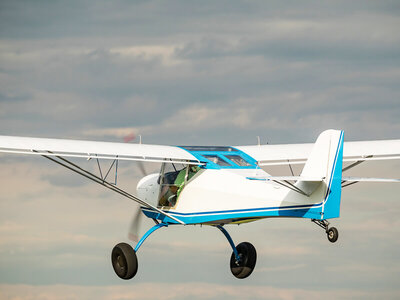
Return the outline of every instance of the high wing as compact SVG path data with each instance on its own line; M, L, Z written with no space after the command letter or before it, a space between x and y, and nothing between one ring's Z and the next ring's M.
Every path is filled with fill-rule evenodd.
M0 136L0 152L26 154L31 154L53 156L90 158L105 159L131 160L140 161L162 162L167 160L173 162L189 162L193 164L201 164L194 156L180 147L155 145L100 142L76 140L40 138L21 137L7 136Z
M316 144L286 144L284 145L271 145L243 146L235 147L256 159L259 166L290 165L293 164L305 164L310 156ZM366 161L373 160L377 160L400 159L400 140L382 140L380 141L368 141L344 142L343 147L343 162L349 162L348 165L342 168L343 172L352 168ZM305 176L294 176L292 172L292 176L266 176L250 178L248 179L259 180L273 181L306 195L311 194L306 191L299 190L296 186L299 182L303 182L309 185L316 185L324 179L322 178L308 178ZM378 178L348 177L342 177L342 187L349 186L358 182L400 182L400 179ZM296 182L296 185L289 182Z
M258 161L259 166L262 166L296 164L304 164L312 151L314 143L310 143L306 144L293 144L271 145L240 146L234 147L246 153ZM343 157L343 162L349 162L358 163L369 160L377 160L400 159L400 140L380 140L378 141L366 141L344 142Z
M168 146L118 143L72 140L22 137L6 136L0 136L0 152L9 153L27 154L40 155L113 191L136 202L141 205L161 214L181 224L185 224L183 222L168 213L117 187L116 184L106 181L108 173L113 165L120 160L146 161L153 162L165 162L165 161L178 163L203 164L198 159L188 152L180 147ZM104 178L99 165L100 173L100 177L91 172L66 159L66 157L74 157L90 159L105 159L114 160L110 168Z

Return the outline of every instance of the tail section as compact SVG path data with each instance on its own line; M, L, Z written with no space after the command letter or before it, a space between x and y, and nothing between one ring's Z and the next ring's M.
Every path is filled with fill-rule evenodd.
M343 131L335 130L328 130L321 133L318 138L304 167L300 177L322 178L322 183L325 187L320 214L322 219L336 218L339 217L340 211L341 190L343 151ZM317 187L315 182L298 182L298 187L310 193Z

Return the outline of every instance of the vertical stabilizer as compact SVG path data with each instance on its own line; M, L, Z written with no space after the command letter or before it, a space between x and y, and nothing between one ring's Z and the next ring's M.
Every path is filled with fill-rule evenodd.
M340 211L341 190L342 172L343 150L343 131L335 130L326 130L320 134L305 165L301 174L302 177L312 177L323 178L323 182L325 189L321 210L321 219L338 218Z

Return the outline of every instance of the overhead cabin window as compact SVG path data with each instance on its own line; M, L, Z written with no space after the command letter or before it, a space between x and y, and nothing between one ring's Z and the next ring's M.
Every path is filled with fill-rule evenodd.
M230 152L237 151L237 150L231 147L227 146L180 146L183 148L189 151L217 151Z
M205 158L218 165L223 167L230 166L232 165L230 164L226 161L217 155L203 155Z
M239 155L225 155L225 157L229 159L235 163L236 165L241 166L252 166L251 164L242 157Z

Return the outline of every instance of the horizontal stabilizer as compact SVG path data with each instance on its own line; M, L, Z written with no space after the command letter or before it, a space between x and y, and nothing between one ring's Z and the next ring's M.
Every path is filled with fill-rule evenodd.
M342 177L342 180L346 182L400 182L400 179L381 178L371 178L353 177Z
M261 180L272 181L276 180L289 181L307 181L320 182L325 178L323 177L312 177L306 176L308 177L302 176L263 176L259 177L247 177L247 179L254 180Z

